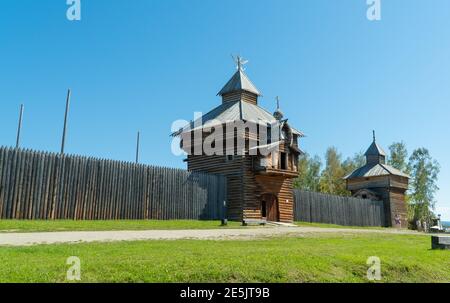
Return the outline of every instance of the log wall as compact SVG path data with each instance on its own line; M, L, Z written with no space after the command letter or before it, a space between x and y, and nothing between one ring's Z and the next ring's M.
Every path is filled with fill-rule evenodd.
M116 161L74 156L64 156L56 154L9 148L0 148L0 219L69 219L84 220L137 219L204 219L217 220L224 216L223 203L226 199L227 185L225 177L216 175Z
M349 226L385 226L384 209L383 201L373 201L371 200L337 196L305 191L294 190L295 203L294 210L295 221L335 224Z

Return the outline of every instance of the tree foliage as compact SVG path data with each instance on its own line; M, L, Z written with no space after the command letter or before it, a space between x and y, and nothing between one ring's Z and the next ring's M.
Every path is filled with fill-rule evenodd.
M345 181L343 178L345 175L345 171L342 165L341 159L342 157L335 147L330 147L327 151L325 157L326 164L321 176L319 184L320 191L324 193L340 195L349 195L345 187Z
M322 163L319 156L310 157L307 153L299 158L299 177L295 180L294 185L295 188L311 191L332 194L348 196L351 193L346 190L346 185L344 177L365 164L365 159L363 153L358 153L342 162L342 156L335 147L329 147L325 155L326 165L322 171Z
M320 190L319 185L322 163L320 157L317 156L311 157L307 154L305 154L300 157L299 162L299 176L294 182L294 187L299 189L317 192Z
M428 221L433 216L433 212L435 205L435 193L440 188L436 185L440 168L439 164L430 155L429 151L425 148L419 148L413 152L409 160L408 169L411 175L409 199L409 203L411 218L414 222L417 220L423 220Z
M404 142L395 142L389 146L390 156L388 162L388 164L397 169L403 172L408 173L408 154L406 146Z
M342 167L344 171L344 176L348 175L357 169L365 165L366 161L364 154L360 152L361 153L356 153L352 158L348 158L342 163Z

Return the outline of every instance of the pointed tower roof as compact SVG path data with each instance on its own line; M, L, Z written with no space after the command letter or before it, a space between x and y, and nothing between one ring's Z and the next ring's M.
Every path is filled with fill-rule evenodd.
M386 155L385 151L376 143L376 140L375 131L373 131L373 141L369 148L368 149L365 154L365 156L381 156L385 157Z
M365 155L366 156L386 156L386 154L382 148L375 142L373 142L366 152Z
M237 71L221 90L218 95L222 96L226 94L238 91L246 91L254 94L261 97L261 94L254 84L253 84L244 71L243 65L248 62L244 60L238 55L235 60L237 64Z
M381 176L385 176L394 175L409 178L408 175L393 167L385 163L386 161L386 154L382 148L376 143L375 130L373 133L373 142L365 154L366 158L366 164L363 166L357 169L350 174L344 177L344 179L365 178Z
M221 90L218 94L218 95L222 96L228 93L239 91L243 90L254 94L261 97L261 93L259 91L244 72L242 70L238 70L233 76Z

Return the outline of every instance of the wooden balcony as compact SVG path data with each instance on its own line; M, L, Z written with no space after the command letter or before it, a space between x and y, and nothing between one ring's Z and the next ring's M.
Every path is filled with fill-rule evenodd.
M266 168L264 169L256 170L257 175L258 174L272 176L276 176L288 178L297 178L298 176L298 172L290 170L286 170L270 168Z
M286 169L282 169L270 167L254 166L254 170L256 174L272 176L276 176L288 178L297 178L299 173L297 171Z

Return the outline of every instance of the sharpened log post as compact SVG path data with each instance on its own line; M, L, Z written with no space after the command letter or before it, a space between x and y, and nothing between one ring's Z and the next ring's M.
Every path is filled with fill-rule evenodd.
M23 116L24 105L22 103L20 107L19 117L17 133L16 144L16 148L19 148L20 146L20 138L22 126L22 122Z
M67 94L66 103L65 113L64 122L62 139L61 148L61 153L62 155L64 154L66 135L67 125L67 121L70 104L71 90L69 89Z

